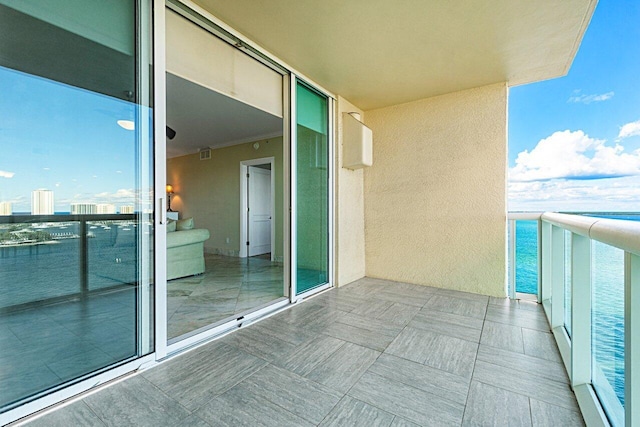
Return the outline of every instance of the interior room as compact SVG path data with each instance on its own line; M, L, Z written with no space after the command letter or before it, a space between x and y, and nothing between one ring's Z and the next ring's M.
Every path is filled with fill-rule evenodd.
M167 93L167 182L169 189L167 248L167 298L168 339L170 343L194 334L286 296L284 282L283 209L283 147L282 76L171 11L167 18L168 48L166 84ZM202 65L202 58L171 47L178 29L189 32L201 48L212 52L212 56L226 59Z

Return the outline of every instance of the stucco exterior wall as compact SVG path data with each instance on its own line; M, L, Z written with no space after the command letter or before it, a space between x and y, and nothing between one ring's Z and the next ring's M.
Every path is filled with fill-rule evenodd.
M172 184L176 194L172 198L172 209L179 211L181 218L193 217L196 228L206 228L211 232L211 238L205 242L205 252L238 257L240 246L240 161L270 157L275 157L274 171L275 175L275 253L276 260L283 261L283 194L283 147L282 136L259 141L259 150L254 150L252 142L211 150L211 160L199 160L199 153L167 159L167 182ZM225 242L228 236L229 243Z
M366 112L366 124L373 129L374 149L374 165L364 171L365 230L366 244L366 276L498 296L505 296L506 249L507 91L506 84L498 84L444 95Z
M336 126L336 139L335 162L337 170L335 176L335 195L336 199L335 210L335 254L334 258L335 272L335 282L337 286L344 285L365 276L365 244L364 221L364 169L354 170L342 168L342 162L343 140L342 135L342 112L359 112L364 120L364 115L361 110L342 97L338 97L335 122Z

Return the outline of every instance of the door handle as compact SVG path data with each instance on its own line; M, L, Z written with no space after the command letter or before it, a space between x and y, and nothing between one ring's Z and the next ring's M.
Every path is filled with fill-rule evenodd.
M166 207L166 202L165 198L160 197L162 198L159 198L159 208L160 212L159 223L161 225L166 224L167 220Z

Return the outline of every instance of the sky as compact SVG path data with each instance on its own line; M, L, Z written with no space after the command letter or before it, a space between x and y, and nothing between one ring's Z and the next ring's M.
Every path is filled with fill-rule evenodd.
M138 185L135 178L138 147L136 131L125 129L118 125L118 120L134 120L138 110L135 104L64 84L0 67L0 168L0 202L12 202L13 212L31 212L31 191L38 189L46 189L54 191L55 212L69 212L71 202L84 203L113 203L118 210L121 205L134 205Z
M565 211L640 212L640 23L640 2L636 0L600 0L567 76L546 81L509 88L509 211Z

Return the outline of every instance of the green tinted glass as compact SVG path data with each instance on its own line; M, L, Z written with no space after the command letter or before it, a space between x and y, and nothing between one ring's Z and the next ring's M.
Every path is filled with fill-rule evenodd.
M296 215L297 223L297 238L295 243L297 248L296 270L297 286L297 295L328 282L328 241L329 237L328 228L329 212L328 208L329 184L328 165L329 161L328 148L328 99L298 82L296 91L297 143L296 173L297 197Z

